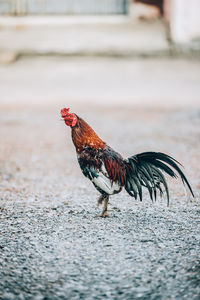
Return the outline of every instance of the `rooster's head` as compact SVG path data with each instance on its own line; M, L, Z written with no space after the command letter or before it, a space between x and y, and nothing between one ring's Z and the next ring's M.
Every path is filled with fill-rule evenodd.
M72 127L74 127L75 126L77 122L77 118L76 114L72 113L69 113L70 108L69 110L69 108L65 108L61 109L61 115L64 120L66 125Z

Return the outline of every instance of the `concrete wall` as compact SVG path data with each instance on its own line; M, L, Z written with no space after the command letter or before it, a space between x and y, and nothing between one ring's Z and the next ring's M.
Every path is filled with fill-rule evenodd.
M179 43L186 43L190 42L195 39L199 38L200 40L200 0L189 0L191 1L185 0L166 0L166 6L169 8L170 5L170 21L171 35L174 42Z

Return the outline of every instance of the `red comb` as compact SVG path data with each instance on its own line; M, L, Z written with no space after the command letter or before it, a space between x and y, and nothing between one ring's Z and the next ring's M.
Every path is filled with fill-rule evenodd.
M65 108L61 109L61 116L64 118L69 114L69 110L71 109L68 108Z

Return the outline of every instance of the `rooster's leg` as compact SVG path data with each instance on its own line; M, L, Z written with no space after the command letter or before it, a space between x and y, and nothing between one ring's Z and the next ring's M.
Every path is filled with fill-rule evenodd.
M96 215L96 217L106 217L108 216L107 211L107 205L109 200L109 196L107 195L101 195L98 200L97 203L97 209L104 201L104 204L102 212L100 215Z
M103 199L104 201L104 196L102 195L101 194L97 202L97 209L101 204L102 206Z
M107 195L103 197L104 202L104 206L101 214L100 217L107 217L108 216L107 211L107 205L109 200L109 196Z

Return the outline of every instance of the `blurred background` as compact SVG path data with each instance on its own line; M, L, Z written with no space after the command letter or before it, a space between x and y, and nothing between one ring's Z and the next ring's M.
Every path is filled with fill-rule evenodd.
M78 102L102 105L119 104L142 105L177 106L199 105L199 86L200 23L199 13L200 9L200 4L198 0L187 1L183 0L153 0L139 1L115 0L0 0L0 86L1 104L49 105L53 103L59 105L71 105Z

